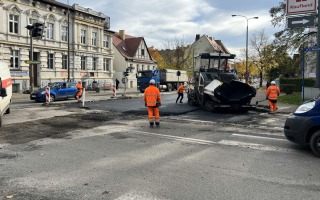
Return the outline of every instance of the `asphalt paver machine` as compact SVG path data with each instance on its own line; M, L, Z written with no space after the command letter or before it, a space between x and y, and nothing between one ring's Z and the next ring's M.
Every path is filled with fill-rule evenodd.
M191 105L197 105L203 107L204 109L214 111L218 108L252 109L252 105L250 105L252 99L256 94L256 89L248 84L240 81L235 73L231 72L228 66L228 60L236 58L234 54L228 54L220 52L218 53L202 53L196 56L195 55L194 80L193 87L190 87L188 91L188 103Z

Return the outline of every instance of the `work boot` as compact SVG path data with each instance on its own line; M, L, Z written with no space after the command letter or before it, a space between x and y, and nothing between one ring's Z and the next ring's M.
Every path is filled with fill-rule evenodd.
M157 128L160 126L160 122L155 122Z
M153 128L154 126L154 122L150 122L150 127Z

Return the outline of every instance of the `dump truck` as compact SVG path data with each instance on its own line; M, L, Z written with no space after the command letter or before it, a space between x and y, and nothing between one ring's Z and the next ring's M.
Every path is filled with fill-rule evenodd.
M252 99L256 94L256 89L248 84L240 81L235 73L231 72L228 66L228 59L234 59L236 55L219 52L220 53L202 53L196 56L195 57L194 78L194 82L193 87L190 87L188 91L188 103L191 105L198 105L204 108L204 109L214 111L219 108L230 108L251 109L253 105L250 105Z
M137 78L137 88L142 94L149 85L149 80L154 79L156 83L156 86L161 90L168 91L172 91L177 89L180 83L188 82L187 72L183 70L165 69L156 70L139 70L136 76Z

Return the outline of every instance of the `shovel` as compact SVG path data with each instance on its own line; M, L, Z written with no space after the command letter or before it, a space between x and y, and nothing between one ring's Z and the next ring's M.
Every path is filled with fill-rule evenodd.
M256 105L257 107L258 103L263 102L269 100L267 99L263 99L265 100L256 101L255 105Z

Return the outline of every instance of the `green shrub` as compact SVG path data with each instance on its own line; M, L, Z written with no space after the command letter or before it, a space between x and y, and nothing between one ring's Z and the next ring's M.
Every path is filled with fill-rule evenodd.
M281 84L281 88L280 91L285 93L288 94L292 94L293 93L295 89L295 85L291 84Z
M301 92L302 90L302 78L280 78L280 90L284 92L285 92L286 89L282 86L288 87L285 85L293 85L293 92ZM313 78L305 78L304 81L304 86L307 87L314 87L315 85L315 79Z

